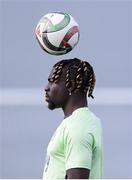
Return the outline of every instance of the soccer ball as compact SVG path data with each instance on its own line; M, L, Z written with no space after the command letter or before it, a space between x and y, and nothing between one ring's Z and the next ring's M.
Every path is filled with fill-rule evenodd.
M67 13L57 12L52 12L54 13L49 13L42 17L38 23L35 30L36 37L39 43L43 50L44 50L48 53L54 55L62 55L67 53L71 51L77 44L79 40L79 27L77 23L71 15Z

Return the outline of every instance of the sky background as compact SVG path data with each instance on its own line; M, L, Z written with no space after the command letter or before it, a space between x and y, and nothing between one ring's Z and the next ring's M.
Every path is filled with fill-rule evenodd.
M24 178L37 179L42 178L45 158L46 148L51 136L59 124L63 119L63 114L60 109L53 111L48 110L44 98L44 88L47 82L47 78L52 67L58 60L76 57L88 61L93 65L96 75L97 82L94 93L95 99L89 101L89 107L96 115L101 118L104 136L104 178L132 178L131 168L132 170L132 99L132 42L132 1L116 0L101 1L101 0L18 0L0 0L0 178L12 179L17 178L21 179ZM37 24L41 17L46 14L54 11L60 11L70 13L78 23L80 28L80 39L78 45L68 54L60 56L52 56L43 51L36 40L34 31Z

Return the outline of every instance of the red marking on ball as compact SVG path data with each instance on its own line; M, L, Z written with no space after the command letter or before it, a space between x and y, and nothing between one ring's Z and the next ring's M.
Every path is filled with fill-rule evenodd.
M36 29L36 33L41 39L40 28L40 24Z
M65 41L63 41L63 45L66 46L69 44Z

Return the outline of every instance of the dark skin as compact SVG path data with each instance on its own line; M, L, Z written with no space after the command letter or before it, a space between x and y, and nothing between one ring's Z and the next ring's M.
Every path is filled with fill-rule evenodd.
M81 168L73 168L68 170L67 169L65 179L89 179L89 175L90 171L89 169Z
M51 78L54 71L54 69L53 69L50 74L48 79L48 83L45 89L46 94L45 96L48 103L48 107L52 110L56 108L62 108L63 112L64 112L65 118L71 115L73 111L81 107L87 107L87 102L86 93L79 93L81 92L75 93L73 93L72 92L70 96L69 93L65 85L65 71L63 70L61 77L58 83L50 82L50 78ZM65 179L87 179L89 178L90 170L88 169L77 167L76 168L68 169L66 172ZM70 89L71 92L75 89L75 85L73 82L72 85Z

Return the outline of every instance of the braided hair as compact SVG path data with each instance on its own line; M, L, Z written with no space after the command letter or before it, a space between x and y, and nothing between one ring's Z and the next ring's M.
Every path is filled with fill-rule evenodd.
M95 84L96 79L95 78L95 74L91 65L86 61L81 61L80 59L74 58L75 59L70 59L62 60L57 63L53 66L54 70L54 71L51 78L50 79L51 82L53 82L57 83L59 80L62 73L63 68L65 68L66 69L65 74L65 83L67 88L69 92L69 96L72 93L83 92L88 93L88 97L90 97L94 98L93 95L92 95ZM73 82L75 84L75 88L71 91L70 89Z

